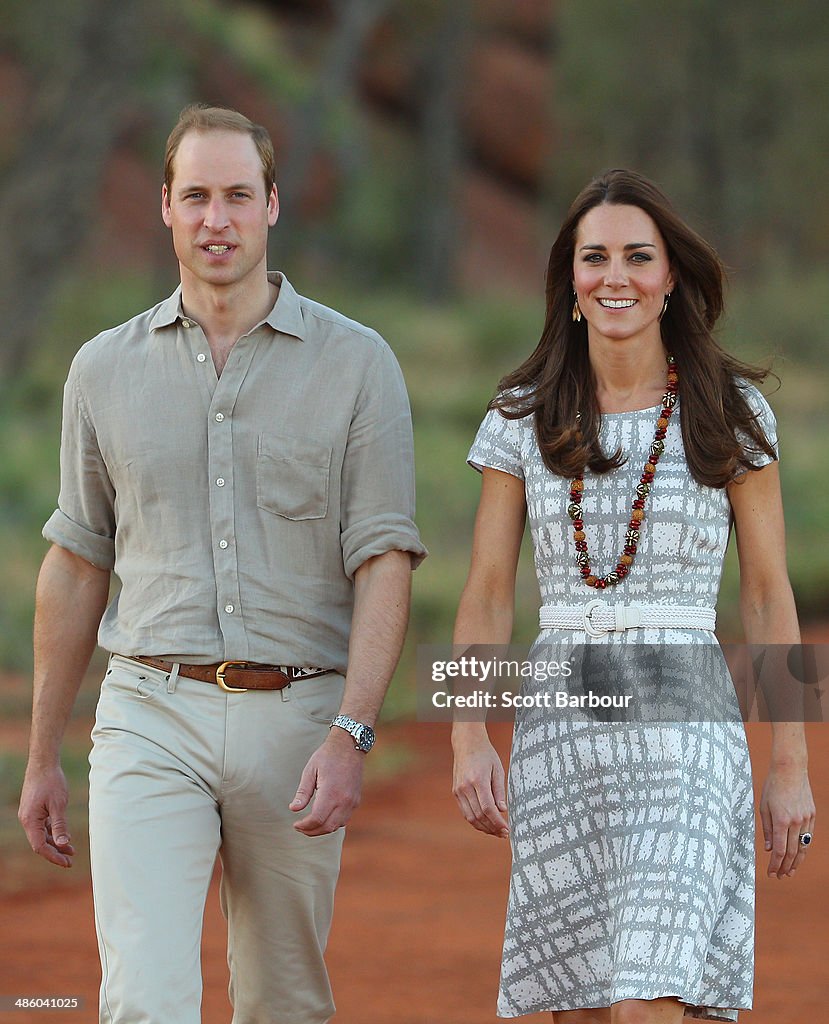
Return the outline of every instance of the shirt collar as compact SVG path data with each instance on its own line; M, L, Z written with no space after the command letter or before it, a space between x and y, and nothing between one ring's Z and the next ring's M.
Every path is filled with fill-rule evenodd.
M175 323L179 318L183 317L183 312L181 306L181 286L179 286L172 295L159 304L150 320L149 329L152 330L169 326Z
M279 295L271 311L265 320L273 329L281 333L293 336L301 340L305 339L305 325L299 296L284 274L278 271L268 273L268 280L272 283L279 285Z
M305 328L299 296L284 274L278 271L268 272L268 280L272 283L279 285L279 295L272 309L263 322L272 327L275 331L305 340ZM181 285L169 297L159 304L150 321L150 330L171 326L184 316L181 299Z

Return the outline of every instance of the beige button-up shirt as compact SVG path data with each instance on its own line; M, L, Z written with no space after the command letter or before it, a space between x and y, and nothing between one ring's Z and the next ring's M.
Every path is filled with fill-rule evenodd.
M415 566L426 553L414 524L413 451L409 405L400 369L390 348L377 333L297 294L283 274L270 274L281 290L268 317L236 342L218 379L203 329L182 313L180 289L159 305L87 342L75 356L65 385L59 506L43 528L43 537L118 575L122 587L102 619L98 640L104 648L127 655L165 656L182 662L208 663L230 659L345 669L353 599L353 574L366 559L394 549L410 552Z

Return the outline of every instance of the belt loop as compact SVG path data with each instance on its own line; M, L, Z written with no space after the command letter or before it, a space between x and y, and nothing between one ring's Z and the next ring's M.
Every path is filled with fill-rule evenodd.
M641 610L638 605L618 604L614 606L615 620L614 631L620 632L625 630L640 627L642 618Z
M175 693L179 675L180 663L176 662L173 662L171 671L168 676L167 691L170 694Z

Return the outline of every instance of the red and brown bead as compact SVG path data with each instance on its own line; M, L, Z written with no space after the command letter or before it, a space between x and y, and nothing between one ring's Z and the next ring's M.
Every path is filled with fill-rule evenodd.
M640 481L636 488L636 498L632 501L631 514L622 554L615 568L604 577L598 577L591 572L584 528L582 499L584 488L583 475L577 475L570 483L570 504L567 510L574 529L574 539L580 575L587 585L600 590L617 584L627 576L634 561L640 536L640 526L645 517L645 503L654 479L658 462L665 449L665 439L669 422L678 398L679 375L676 366L676 359L671 355L667 355L668 367L667 384L649 453Z

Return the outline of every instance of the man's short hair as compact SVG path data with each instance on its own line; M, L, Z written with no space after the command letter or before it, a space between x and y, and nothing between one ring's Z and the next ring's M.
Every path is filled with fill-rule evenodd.
M167 140L164 162L164 182L169 192L172 184L174 158L182 139L188 132L233 131L249 135L255 144L262 163L266 196L269 196L275 180L275 158L272 140L267 130L233 109L201 103L194 103L183 108L176 123Z

